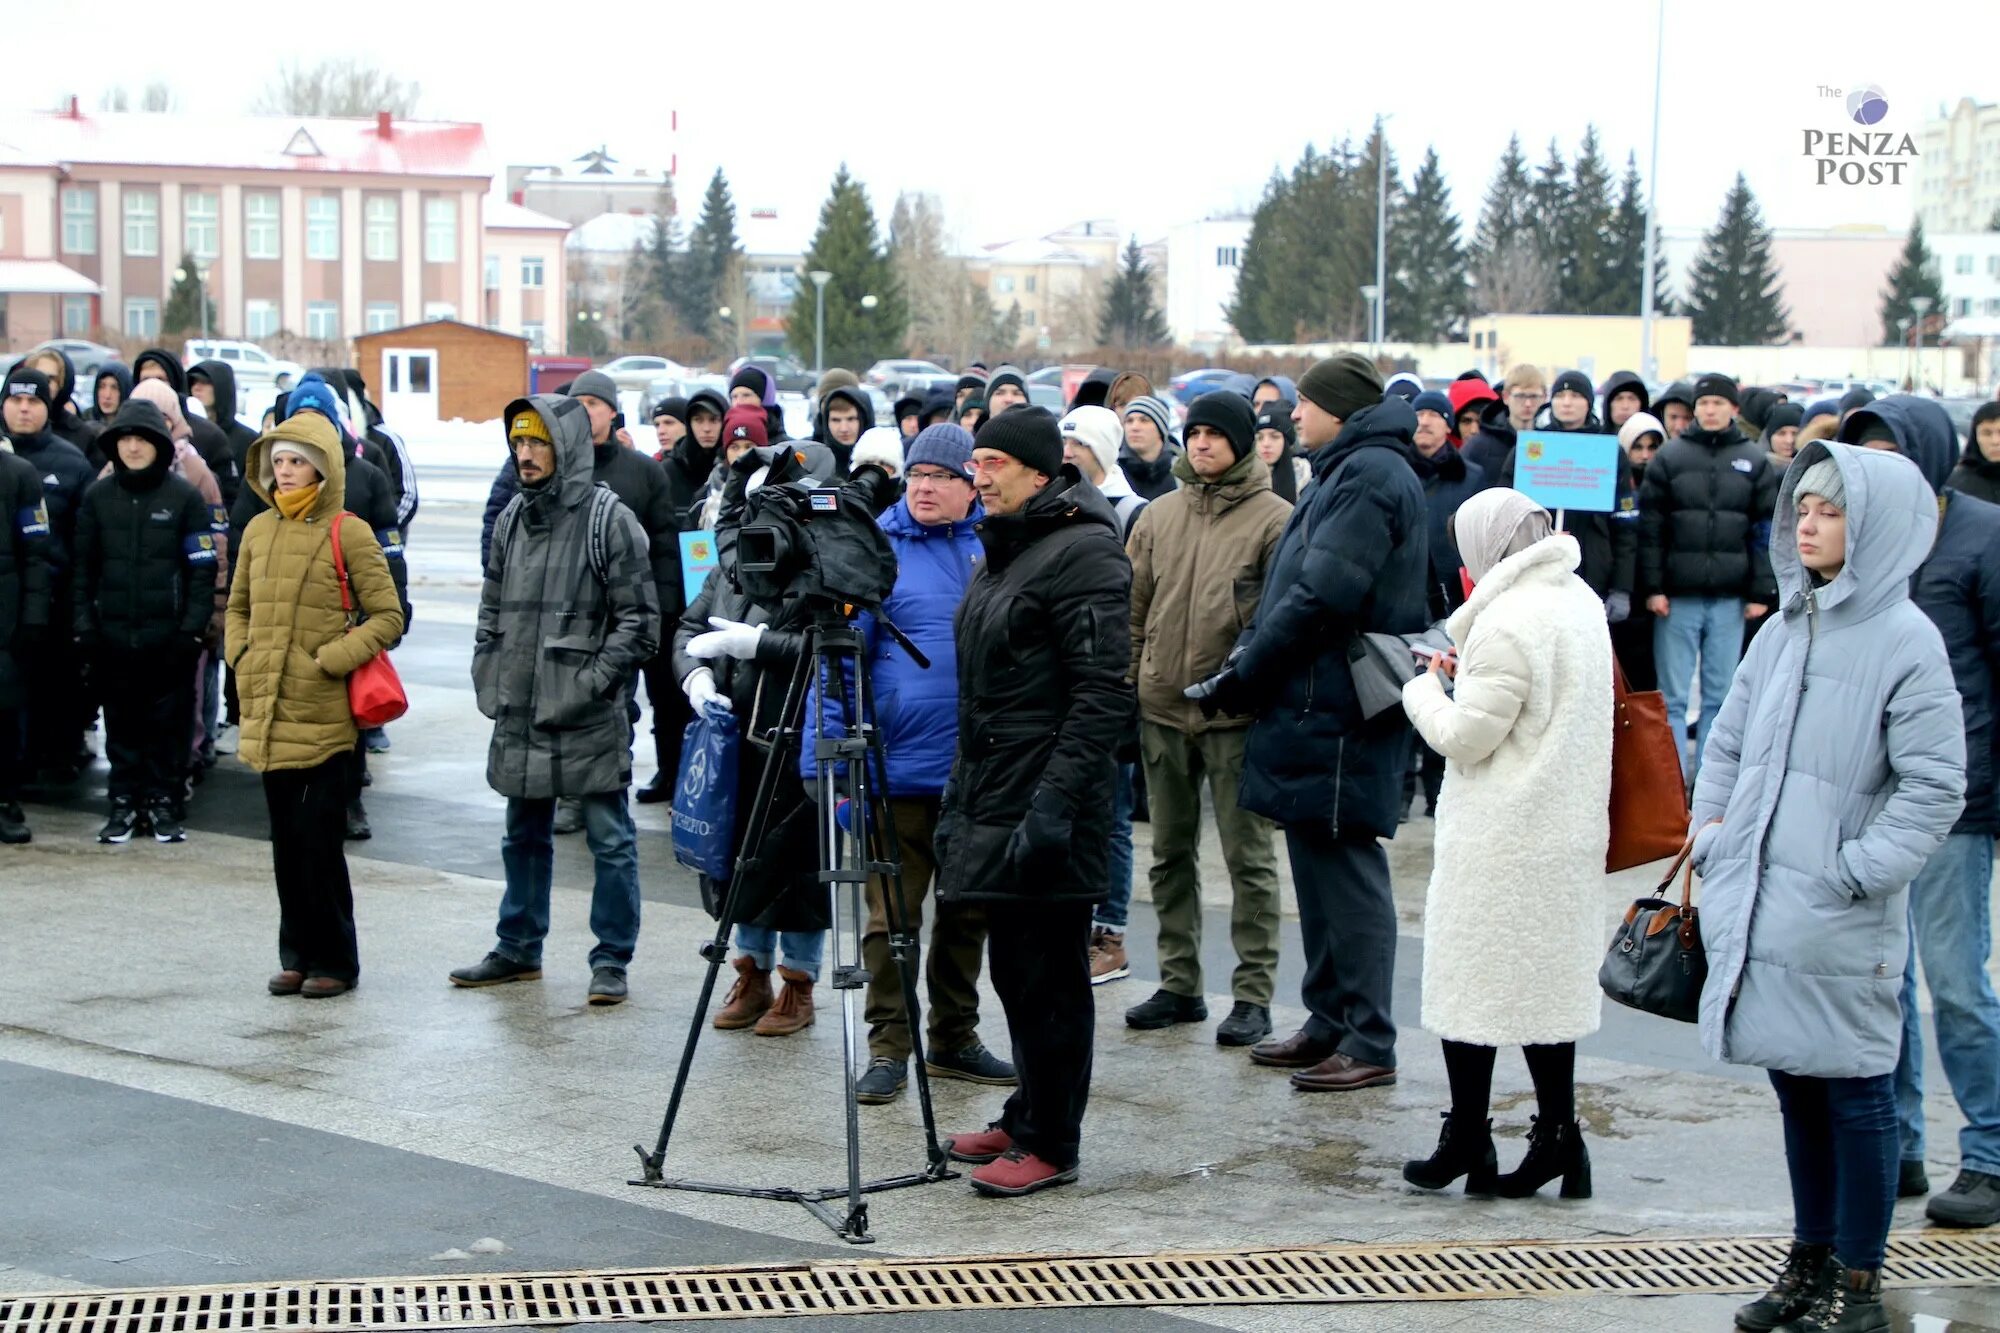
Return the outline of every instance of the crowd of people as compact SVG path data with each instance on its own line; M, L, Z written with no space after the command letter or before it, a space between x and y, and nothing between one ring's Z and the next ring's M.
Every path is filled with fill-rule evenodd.
M1565 1198L1593 1191L1574 1088L1576 1042L1600 1025L1615 658L1634 688L1663 691L1682 746L1692 860L1704 878L1702 1044L1714 1058L1769 1069L1784 1123L1797 1241L1770 1294L1738 1313L1743 1328L1884 1329L1879 1273L1894 1199L1927 1193L1916 958L1931 989L1942 1064L1965 1118L1958 1177L1928 1212L1954 1226L2000 1223L2000 1011L1988 970L2000 614L2000 403L1981 407L1962 449L1941 406L1910 395L1797 404L1714 373L1652 393L1640 377L1514 367L1497 386L1471 371L1441 391L1350 352L1289 378L1242 376L1176 411L1140 374L1094 370L1060 416L1030 403L1020 369L973 367L952 390L898 401L882 424L852 373L829 370L817 387L812 438L789 439L771 377L746 365L722 392L663 399L636 440L603 373L506 406L506 461L487 504L472 672L480 711L493 721L487 779L506 800L503 897L490 951L449 978L468 989L540 978L556 835L583 831L594 863L590 1004L625 1000L641 911L631 789L640 686L651 704L654 775L636 800L672 800L688 721L732 712L746 740L736 794L748 806L803 642L797 605L750 592L728 539L698 588L683 581L683 533L729 534L763 486L860 484L898 566L881 610L857 616L873 672L906 921L929 916L927 1072L1012 1090L994 1122L948 1142L982 1194L1024 1195L1078 1178L1095 1024L1094 987L1127 977L1134 819L1148 821L1160 986L1124 1014L1135 1030L1207 1022L1199 855L1205 787L1230 885L1231 1007L1213 1037L1305 1091L1356 1095L1397 1081L1396 915L1384 842L1419 813L1436 819L1419 1019L1442 1042L1451 1093L1436 1151L1404 1168L1413 1186L1523 1197L1557 1180ZM255 434L235 421L226 366L145 357L101 374L93 413L70 409L64 365L30 358L7 376L0 495L13 528L0 556L0 709L1 838L28 837L10 774L74 782L82 730L101 706L112 773L106 837L175 839L224 694L269 801L282 920L274 994L340 995L360 978L342 841L353 835L370 740L353 726L340 680L404 632L402 538L416 505L407 458L349 371L308 374ZM804 768L779 775L762 845L737 847L737 884L701 880L712 913L735 891L734 980L712 1024L774 1038L810 1027L831 921ZM870 1060L856 1097L880 1105L903 1092L916 1045L877 881L862 934ZM1519 437L1534 430L1616 437L1612 507L1557 516L1515 486ZM1488 1109L1497 1050L1522 1046L1538 1104L1524 1157L1502 1173ZM1303 1026L1274 1032L1281 833L1304 935ZM1370 703L1356 676L1361 636L1434 633L1454 647L1411 655L1399 706ZM1008 1059L979 1038L981 967L1007 1014Z

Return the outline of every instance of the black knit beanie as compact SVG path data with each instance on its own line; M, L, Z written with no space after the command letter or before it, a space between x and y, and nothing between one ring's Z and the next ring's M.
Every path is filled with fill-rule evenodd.
M1724 398L1733 405L1740 404L1739 388L1735 380L1725 375L1712 373L1701 376L1695 383L1693 393L1695 400L1705 397L1714 396Z
M1256 417L1256 430L1260 432L1266 430L1278 431L1283 436L1287 450L1296 445L1295 426L1291 419L1291 406L1282 399L1275 403L1269 403Z
M1220 431L1230 442L1233 453L1240 460L1252 452L1257 424L1257 418L1248 401L1233 392L1216 391L1199 396L1187 409L1182 434L1184 440L1195 425L1205 425Z
M977 434L976 447L1008 454L1029 468L1052 477L1059 473L1063 460L1063 442L1057 418L1045 408L1023 404L986 421Z
M1344 421L1355 413L1381 401L1384 389L1382 377L1372 362L1358 353L1344 352L1314 363L1297 382L1300 395L1332 415Z
M1550 390L1550 397L1565 391L1575 392L1588 400L1595 399L1595 389L1588 376L1577 370L1565 370L1556 377Z

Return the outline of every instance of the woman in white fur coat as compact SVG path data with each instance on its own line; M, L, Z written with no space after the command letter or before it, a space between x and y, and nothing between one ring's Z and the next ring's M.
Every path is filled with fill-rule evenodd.
M1574 1111L1574 1042L1599 1028L1601 995L1596 979L1606 940L1601 896L1607 845L1613 711L1611 646L1602 602L1575 573L1581 554L1572 535L1551 531L1547 512L1518 491L1495 487L1468 500L1452 518L1458 550L1475 585L1468 601L1446 622L1457 660L1438 663L1405 687L1404 707L1425 741L1448 761L1436 818L1434 868L1426 899L1421 1023L1442 1039L1453 1101L1434 1155L1405 1165L1406 1180L1436 1190L1467 1176L1467 1192L1523 1198L1560 1175L1563 1198L1590 1197L1590 1164ZM1516 1171L1500 1176L1488 1115L1496 1047L1522 1045L1539 1105L1526 1157Z

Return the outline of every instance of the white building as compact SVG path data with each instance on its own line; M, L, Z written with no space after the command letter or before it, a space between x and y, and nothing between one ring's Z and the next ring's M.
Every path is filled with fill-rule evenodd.
M1237 337L1225 313L1234 300L1238 276L1251 229L1251 219L1246 215L1202 219L1170 228L1165 239L1164 310L1175 344L1201 351L1217 351Z
M1985 230L2000 208L2000 104L1980 104L1963 97L1950 112L1925 122L1915 136L1920 156L1914 174L1914 212L1922 221L1927 233L1965 233Z
M1965 233L1943 233L1926 236L1926 242L1934 255L1944 296L1944 314L1948 320L2000 316L2000 233L1977 231Z

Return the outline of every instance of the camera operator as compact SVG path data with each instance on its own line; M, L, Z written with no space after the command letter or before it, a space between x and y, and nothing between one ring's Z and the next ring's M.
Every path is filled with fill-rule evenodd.
M986 905L993 983L1006 1011L1020 1083L996 1124L948 1143L953 1159L978 1164L970 1183L986 1195L1020 1195L1076 1180L1081 1124L1088 1096L1095 1020L1088 959L1092 906L1106 895L1116 750L1133 722L1133 689L1127 682L1131 573L1117 517L1102 494L1062 459L1063 442L1056 418L1042 407L1017 406L987 421L973 451L977 488L988 517L977 528L986 553L957 617L958 726L954 769L944 794L936 837L942 902Z
M742 738L737 786L737 854L755 813L752 807L770 754L766 737L780 723L786 688L803 647L802 634L784 625L789 607L756 601L738 587L736 530L743 522L747 498L775 472L782 478L799 478L797 454L785 446L736 446L765 437L764 412L756 406L738 405L729 409L721 434L731 455L716 512L718 564L681 618L673 637L673 669L691 708L698 714L711 703L735 713ZM814 1024L814 987L821 970L829 921L827 895L817 881L817 836L814 808L802 783L782 777L776 784L763 847L757 849L755 877L738 887L741 916L735 932L737 979L712 1022L720 1030L754 1029L758 1035L787 1036ZM719 917L730 885L700 877L704 906ZM774 995L772 977L774 966L785 985Z

